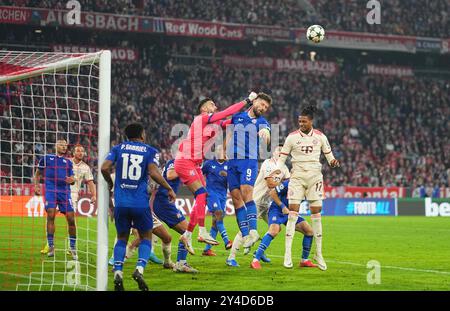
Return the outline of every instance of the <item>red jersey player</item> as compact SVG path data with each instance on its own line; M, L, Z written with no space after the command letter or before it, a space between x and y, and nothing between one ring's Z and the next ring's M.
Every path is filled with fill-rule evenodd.
M198 241L214 245L219 243L209 235L204 225L207 193L205 187L205 180L200 166L204 159L204 151L205 143L214 136L215 132L208 125L215 124L223 128L230 123L231 120L223 120L226 118L240 111L242 108L251 106L253 101L258 95L252 91L247 99L238 103L232 105L223 111L217 112L217 107L212 99L206 98L199 103L198 108L200 114L194 118L187 136L181 143L174 164L174 168L180 179L194 195L195 201L191 214L188 228L183 239L185 241L187 250L192 254L194 253L191 242L192 233L197 223L199 224L199 232Z

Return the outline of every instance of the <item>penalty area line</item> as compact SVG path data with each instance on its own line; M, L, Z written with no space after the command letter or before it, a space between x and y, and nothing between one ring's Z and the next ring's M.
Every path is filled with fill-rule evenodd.
M381 263L380 267L383 268L400 270L418 272L426 273L430 273L446 275L450 275L450 272L426 269L422 269L412 268L402 267L387 265L382 265ZM366 264L357 263L355 262L343 261L331 259L326 259L326 262L334 263L344 265L348 265L364 267L366 268ZM284 256L271 254L267 254L268 257L283 258L284 258ZM227 253L225 254L229 253L227 251L219 250L215 250L216 252ZM195 248L197 251L197 249L203 251L203 248Z

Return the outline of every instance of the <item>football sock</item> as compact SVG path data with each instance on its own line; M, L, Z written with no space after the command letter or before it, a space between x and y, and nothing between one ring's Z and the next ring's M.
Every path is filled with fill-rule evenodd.
M262 240L256 252L255 257L258 260L262 259L261 258L261 257L269 246L273 239L273 235L272 237L269 233L266 233L262 239Z
M247 214L245 206L240 207L235 210L238 225L243 238L249 234L249 229L247 217Z
M123 265L125 257L127 242L123 240L118 240L115 245L114 250L114 270L117 271L117 270L122 271L123 269Z

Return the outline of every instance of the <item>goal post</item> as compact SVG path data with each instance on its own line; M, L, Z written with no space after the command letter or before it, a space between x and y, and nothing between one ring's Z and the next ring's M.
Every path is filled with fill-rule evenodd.
M106 182L99 172L97 179L98 191L98 203L97 226L97 282L96 287L98 291L107 291L108 269L108 215L109 195ZM106 51L101 54L100 59L99 97L99 135L98 168L100 173L101 161L105 159L110 149L110 111L111 77L111 55L110 51Z
M98 171L110 148L111 52L105 50L95 53L72 53L0 51L0 198L0 234L4 237L0 244L0 289L35 290L107 290L108 278L108 216L109 196L106 183ZM47 154L53 153L56 140L63 138L68 142L68 152L72 153L74 146L80 144L86 149L86 163L90 166L97 185L97 211L93 213L94 208L89 203L86 212L86 197L75 202L74 209L76 213L78 260L72 260L68 252L67 225L62 217L55 217L55 255L52 259L38 253L46 239L45 215L42 211L45 199L34 192L33 175L39 160ZM87 193L84 186L79 197Z

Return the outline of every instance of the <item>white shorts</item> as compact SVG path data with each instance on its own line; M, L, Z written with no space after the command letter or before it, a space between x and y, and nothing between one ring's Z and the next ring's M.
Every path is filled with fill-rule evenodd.
M157 217L153 211L152 211L153 227L153 229L160 227L162 224L162 223Z
M315 201L319 201L321 202L324 198L324 193L323 176L320 171L302 171L296 170L293 171L289 182L288 199L290 203L295 204L300 204L300 202L306 198L310 202Z

